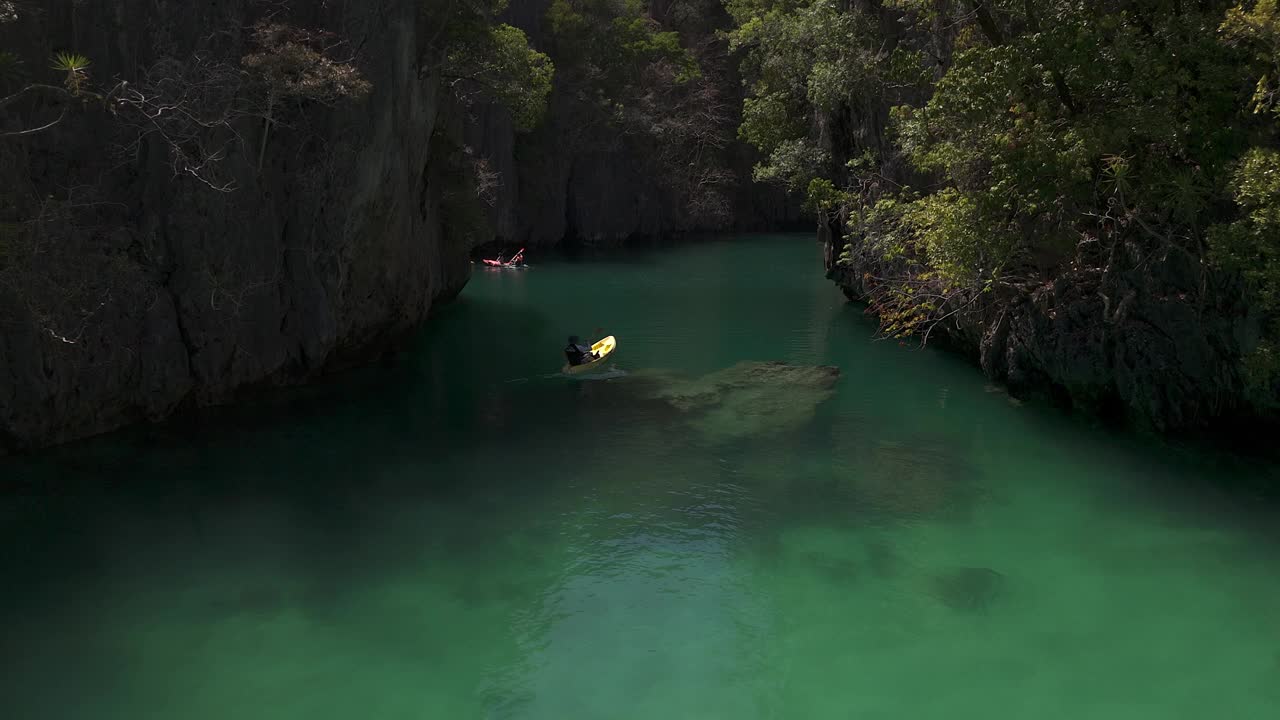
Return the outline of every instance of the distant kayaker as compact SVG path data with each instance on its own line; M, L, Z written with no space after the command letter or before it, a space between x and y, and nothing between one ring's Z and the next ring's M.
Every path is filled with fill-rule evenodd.
M569 364L573 366L581 365L595 359L595 353L588 347L580 344L578 336L574 335L568 338L568 344L564 351Z

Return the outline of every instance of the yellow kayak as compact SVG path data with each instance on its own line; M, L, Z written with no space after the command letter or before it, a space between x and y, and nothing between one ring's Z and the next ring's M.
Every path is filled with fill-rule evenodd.
M575 366L567 364L561 369L565 374L579 374L589 372L599 367L610 357L617 347L617 342L614 336L608 336L595 343L591 348L596 356L595 360Z

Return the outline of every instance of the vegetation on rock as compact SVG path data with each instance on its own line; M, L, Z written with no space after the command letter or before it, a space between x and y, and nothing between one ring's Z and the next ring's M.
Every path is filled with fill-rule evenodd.
M554 0L545 16L552 35L551 52L561 68L557 80L572 107L573 136L585 144L633 139L646 143L653 162L649 172L669 186L684 204L683 211L711 225L729 223L731 210L727 194L734 179L723 153L731 141L736 101L726 91L726 49L714 25L718 9L713 1L687 0L648 3L637 0Z
M1274 1L1182 3L1177 0L1118 0L1103 2L992 0L727 0L736 22L731 43L741 51L749 88L741 134L768 155L755 174L808 192L810 206L846 236L837 264L871 273L861 279L890 336L925 335L939 321L970 308L986 292L1018 296L1069 271L1102 273L1102 278L1174 267L1203 307L1230 293L1232 272L1247 281L1253 303L1273 318L1280 309L1280 197L1276 83L1280 70L1280 18ZM1263 387L1278 368L1273 340L1263 339L1246 361ZM1122 318L1132 299L1105 295L1098 324Z
M528 130L537 125L545 114L556 68L548 56L532 48L523 30L495 20L507 5L507 0L464 0L450 4L446 18L432 41L443 45L444 60L439 71L460 99L468 104L480 96L510 109L518 129Z

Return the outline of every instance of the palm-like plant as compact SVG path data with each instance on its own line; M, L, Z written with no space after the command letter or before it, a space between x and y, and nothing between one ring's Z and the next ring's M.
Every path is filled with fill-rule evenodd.
M67 52L58 52L53 59L52 69L65 73L64 86L74 95L79 95L88 76L87 69L90 65L89 59L83 55Z

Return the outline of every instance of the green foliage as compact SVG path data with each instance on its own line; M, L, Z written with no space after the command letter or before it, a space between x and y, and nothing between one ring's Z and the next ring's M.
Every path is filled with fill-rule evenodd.
M545 113L555 71L554 65L548 56L531 48L523 31L506 24L496 24L483 29L480 34L465 42L457 43L450 48L443 74L454 83L465 82L474 83L487 98L508 108L512 114L518 129L529 130L538 124Z
M837 189L830 180L815 178L810 181L806 193L805 208L811 212L824 213L835 212L849 202L848 194Z
M447 5L449 12L440 31L445 40L441 75L464 103L479 95L510 110L518 130L530 130L540 122L545 113L555 71L554 65L547 55L531 47L524 32L510 25L497 22L496 17L507 5L506 0L458 0Z
M1271 328L1270 337L1264 338L1254 350L1246 355L1243 361L1244 377L1253 395L1261 405L1275 408L1280 402L1276 400L1280 395L1280 348L1273 338L1280 336L1280 328Z
M365 97L373 88L353 64L332 59L325 52L339 44L331 33L304 29L276 22L263 22L254 26L251 37L258 50L241 58L241 64L265 89L265 115L257 165L259 171L263 168L270 131L276 119L276 108L283 101L331 103L341 100L355 100Z
M87 57L78 54L66 52L60 52L54 55L52 68L56 70L68 72L75 72L82 71L88 68L90 63Z
M1251 147L1235 167L1230 180L1231 193L1241 212L1241 218L1211 228L1208 237L1212 256L1221 266L1238 272L1246 281L1258 306L1271 318L1268 330L1255 350L1244 359L1245 375L1257 397L1275 404L1280 396L1280 305L1280 152L1276 148L1280 114L1280 11L1275 0L1259 0L1247 6L1238 5L1227 12L1220 29L1226 43L1247 53L1250 60L1248 67L1255 81L1248 107L1254 115L1268 117L1267 145Z
M743 67L752 85L740 134L770 156L756 175L803 187L814 177L828 177L838 185L853 183L856 174L832 177L817 143L822 127L808 118L835 118L853 108L893 106L889 139L911 170L935 181L936 191L901 205L896 230L915 236L909 244L954 281L977 282L1010 263L1053 263L1080 233L1096 233L1099 226L1139 228L1192 248L1204 229L1203 214L1225 199L1231 164L1243 149L1249 132L1232 121L1241 105L1239 55L1211 32L1226 8L1209 3L1175 12L1164 0L1083 5L1071 0L970 4L924 0L894 0L884 12L832 0L733 0L727 4L739 26L732 33L733 46L746 52ZM1229 36L1255 38L1276 27L1274 0L1264 0L1250 13L1234 12L1249 23ZM871 209L885 193L907 200L901 188L883 187L859 200ZM925 58L932 54L945 63L935 83ZM1273 58L1280 43L1266 45ZM856 139L836 143L857 148Z
M544 17L551 36L549 49L558 66L557 86L560 96L573 108L565 117L569 137L584 148L613 148L620 139L641 153L648 167L644 168L680 201L679 210L706 227L732 221L728 188L735 178L724 152L731 139L736 112L725 91L723 43L713 34L708 20L719 0L552 0Z
M755 177L807 190L810 209L842 208L850 243L840 262L879 257L907 273L894 280L876 279L875 302L896 332L915 327L913 318L933 312L913 289L922 283L939 293L986 290L1004 278L1050 275L1082 260L1076 246L1102 249L1089 262L1109 262L1123 246L1127 262L1145 269L1175 254L1198 264L1210 259L1246 278L1257 306L1280 318L1280 80L1280 0L1186 3L1175 0L1028 1L886 0L881 3L851 3L840 0L726 0L736 26L729 35L749 91L739 135L766 154ZM1280 366L1280 342L1268 339L1249 361L1254 376Z
M1248 281L1261 305L1269 312L1280 312L1280 151L1270 147L1253 147L1244 155L1231 176L1232 195L1244 215L1234 222L1215 227L1210 234L1210 243L1215 259L1224 266L1237 271ZM1280 107L1276 101L1276 79L1280 72L1280 11L1275 0L1260 0L1248 8L1237 6L1228 11L1221 27L1222 34L1228 44L1251 53L1253 74L1258 78L1249 105L1253 113L1270 116L1273 120L1271 131L1278 129L1273 121L1280 117Z
M794 140L804 140L807 130L804 115L797 116L783 94L777 93L768 93L745 98L743 105L744 121L739 130L739 136L758 148L771 152L784 143Z
M1122 225L1132 222L1193 247L1200 213L1223 195L1228 166L1242 145L1243 134L1229 122L1240 102L1232 53L1204 30L1210 15L1157 15L1151 2L1142 14L1085 11L1071 4L1054 2L1044 8L1046 32L1003 33L1004 44L979 45L958 53L924 108L900 108L894 116L904 154L920 169L949 179L955 191L945 197L966 205L956 211L971 217L994 246L986 248L998 256L1011 240L1003 227L1016 225L1015 247L1030 255L1052 245L1057 238L1092 230L1100 217L1112 216ZM944 212L943 204L931 202L932 211ZM968 243L972 238L961 235L955 242Z
M670 69L661 73L663 81L676 85L684 85L701 77L703 71L693 53L683 46L678 32L665 29L648 14L647 4L639 0L554 0L547 12L546 19L554 37L557 56L569 70L567 79L584 95L595 95L603 106L610 107L626 104L644 91L643 83L655 65Z
M367 95L373 87L353 64L334 60L325 54L325 47L333 42L333 36L328 33L306 30L278 23L262 23L253 27L252 38L257 50L244 56L240 63L266 86L272 103L286 98L328 103L343 99L358 99Z
M568 69L564 78L567 86L573 94L617 116L622 116L648 97L666 96L675 91L686 90L692 82L702 78L702 69L693 53L682 45L679 33L666 29L648 14L647 4L639 0L554 0L547 14L557 53Z
M1223 265L1240 273L1250 284L1263 308L1270 312L1280 311L1280 150L1254 148L1247 153L1234 174L1234 195L1245 215L1235 222L1214 228L1209 236L1214 258Z
M817 176L821 168L829 164L830 160L829 153L803 138L789 138L779 142L772 148L767 162L758 163L753 170L753 178L759 182L772 182L782 184L793 191L802 189Z
M743 70L749 81L749 95L744 104L740 136L762 151L768 158L755 169L757 180L781 182L794 190L803 189L812 178L827 174L826 164L831 160L819 144L810 122L815 113L833 113L852 105L887 102L927 83L929 78L921 52L904 46L889 47L878 33L879 19L869 11L845 8L846 4L835 0L731 0L725 4L738 25L729 35L731 48L743 54Z
M62 72L64 76L63 82L66 89L74 95L80 95L88 78L87 70L90 65L89 59L82 55L66 52L58 52L53 59L52 69Z
M1228 43L1251 50L1256 64L1261 70L1251 102L1254 113L1270 113L1280 115L1280 106L1277 102L1277 73L1280 69L1280 11L1275 0L1257 0L1249 10L1242 5L1238 5L1228 11L1220 29L1221 33Z

